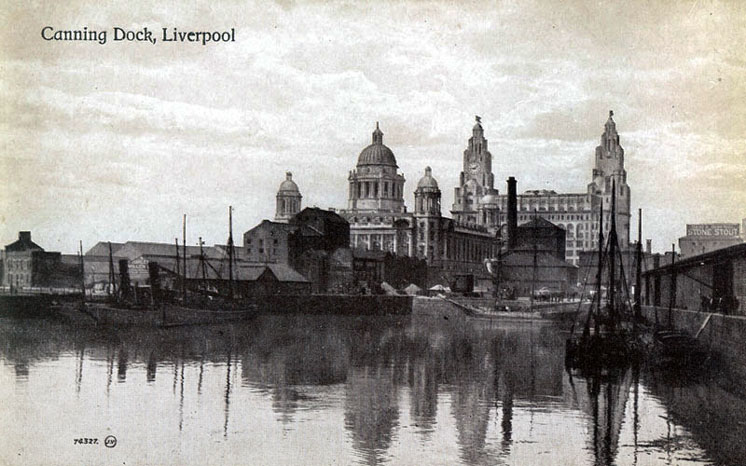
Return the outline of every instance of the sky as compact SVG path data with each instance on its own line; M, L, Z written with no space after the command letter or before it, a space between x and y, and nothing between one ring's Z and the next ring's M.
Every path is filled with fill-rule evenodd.
M503 193L508 175L518 178L518 190L551 189L560 192L585 192L608 111L613 109L625 156L633 210L644 209L644 238L652 238L654 251L668 250L690 223L742 222L746 209L746 1L521 1L237 2L25 2L5 2L0 18L0 242L10 244L21 230L32 230L33 239L45 249L73 253L81 240L85 249L100 241L171 241L180 236L182 215L187 213L189 245L202 236L208 244L226 242L229 204L233 206L236 236L274 215L276 191L289 170L301 189L304 206L346 208L348 176L378 121L406 179L405 200L411 209L417 180L430 165L443 193L444 215L448 215L475 115L481 115L493 160L496 187ZM162 43L161 28L185 31L235 31L236 43ZM108 43L43 41L40 31L44 28L108 30ZM158 43L111 41L113 28L154 30Z

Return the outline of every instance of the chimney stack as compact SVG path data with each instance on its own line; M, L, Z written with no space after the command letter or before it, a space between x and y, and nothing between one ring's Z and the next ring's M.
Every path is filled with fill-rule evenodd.
M29 231L20 231L19 234L19 240L27 242L30 242L31 240L31 232Z
M516 191L517 182L515 178L511 176L507 179L508 189L508 200L507 207L508 211L507 215L508 229L508 249L511 250L515 248L517 237L517 189Z
M647 254L651 254L652 250L652 240L650 239L646 239L646 252Z

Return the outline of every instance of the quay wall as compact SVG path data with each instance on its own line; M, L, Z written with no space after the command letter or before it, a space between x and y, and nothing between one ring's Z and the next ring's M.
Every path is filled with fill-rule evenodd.
M746 379L746 316L734 315L726 315L714 313L698 338L730 366L740 369L741 375ZM671 309L671 315L672 323L675 328L688 332L693 336L697 333L710 313L680 309ZM669 312L667 307L643 306L642 311L649 322L654 323L657 310L658 321L663 325L667 325Z
M319 295L272 295L258 298L257 302L260 312L282 314L291 313L314 314L365 315L408 315L412 313L413 297L409 296L361 295Z
M68 296L42 295L0 295L0 316L5 317L43 317L49 314L49 306L53 301L58 300L73 299Z

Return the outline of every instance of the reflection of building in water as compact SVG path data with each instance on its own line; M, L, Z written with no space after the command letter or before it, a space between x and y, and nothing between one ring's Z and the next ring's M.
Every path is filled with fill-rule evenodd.
M398 426L399 412L394 369L389 366L367 366L350 368L345 389L345 426L352 435L354 448L362 455L365 462L372 465L381 463L383 454L389 447L395 434L395 430Z
M487 460L486 443L486 437L491 408L494 404L495 395L494 376L494 354L487 353L485 345L478 345L468 341L451 349L458 372L456 378L459 382L455 388L452 398L452 412L457 428L460 452L462 460L467 464L482 464Z
M128 359L128 354L126 349L123 345L119 350L118 354L117 367L117 378L118 382L125 382L126 380Z
M432 432L435 427L435 420L437 413L438 389L438 380L437 361L433 356L426 353L421 355L409 364L410 376L410 414L419 430L425 434Z
M155 352L151 351L149 354L146 367L146 379L148 383L154 382L156 378L157 364L157 360L155 356Z

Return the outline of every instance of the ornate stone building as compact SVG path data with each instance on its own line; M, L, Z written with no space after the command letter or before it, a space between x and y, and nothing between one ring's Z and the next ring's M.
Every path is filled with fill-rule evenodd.
M600 145L596 148L591 180L584 193L558 193L552 190L529 190L517 196L517 214L519 223L524 223L534 219L534 213L566 230L566 259L577 266L580 252L597 248L599 207L603 206L604 218L604 231L609 232L612 186L616 186L616 206L618 235L621 248L626 249L629 244L630 204L630 189L626 181L626 171L624 167L624 153L613 117L613 112L609 112L609 117L604 127ZM463 169L461 173L459 186L455 188L455 194L452 212L457 221L485 228L489 231L496 231L507 222L508 208L508 196L500 194L493 184L492 159L478 116L463 157Z
M429 279L431 283L449 283L455 274L466 273L476 274L477 284L480 279L488 280L482 259L496 255L498 243L494 232L478 224L459 223L441 215L441 192L429 166L415 189L415 212L408 212L403 197L405 178L399 172L394 154L383 142L383 134L377 124L372 136L372 144L363 149L358 158L356 169L351 171L348 178L349 184L348 208L339 212L350 224L350 244L353 249L390 252L398 255L425 259L430 267Z

